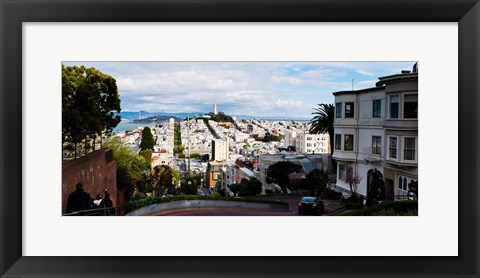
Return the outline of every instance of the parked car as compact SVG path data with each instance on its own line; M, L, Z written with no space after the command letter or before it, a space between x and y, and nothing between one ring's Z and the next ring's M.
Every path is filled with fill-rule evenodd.
M301 214L305 214L322 215L324 212L324 206L322 202L318 198L314 197L302 197L298 204L298 213Z

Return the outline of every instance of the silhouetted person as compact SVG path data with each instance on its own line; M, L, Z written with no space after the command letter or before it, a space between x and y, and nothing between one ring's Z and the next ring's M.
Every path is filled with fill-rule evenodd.
M91 208L91 200L90 195L83 190L83 184L81 183L77 183L76 186L76 190L72 193L69 196L67 202L67 213L71 213L77 211L86 210Z
M100 193L96 195L96 199L92 201L94 202L93 203L92 208L96 209L101 208L102 208L102 196Z
M381 188L377 188L377 193L375 197L376 200L380 202L385 200L386 199L386 195L385 194Z
M110 193L108 193L105 189L105 195L100 204L100 207L105 208L109 208L113 207L113 203L111 199L110 198ZM111 211L112 210L105 210L106 215L110 215Z

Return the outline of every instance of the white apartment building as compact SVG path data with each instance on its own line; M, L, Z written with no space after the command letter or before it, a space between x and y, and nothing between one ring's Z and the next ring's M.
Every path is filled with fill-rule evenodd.
M390 76L380 77L376 87L360 90L334 92L335 102L335 116L334 127L335 131L333 157L337 162L337 186L343 190L344 195L351 195L350 186L346 181L351 173L358 175L360 181L356 189L356 193L365 196L370 192L370 186L374 176L381 178L385 183L385 193L389 199L401 198L407 194L408 184L412 181L418 181L418 73L415 69L414 72L404 72Z
M226 138L226 140L216 139L212 140L211 148L212 150L212 155L211 159L215 161L221 161L228 160L229 158L229 138Z
M296 137L295 144L296 151L302 153L308 154L329 153L329 134L311 134L307 132L298 132Z
M315 154L330 153L329 140L328 134L311 134L308 132L298 130L294 130L285 132L284 143L285 147L294 146L296 151L297 152L305 154Z

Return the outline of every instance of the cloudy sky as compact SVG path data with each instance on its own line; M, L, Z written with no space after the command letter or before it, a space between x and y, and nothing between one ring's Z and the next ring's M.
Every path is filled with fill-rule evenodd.
M233 116L244 115L259 117L263 116L296 119L310 119L314 107L321 103L334 103L332 92L352 89L352 78L355 90L374 86L379 77L399 73L403 70L411 70L414 62L65 62L64 65L83 65L87 67L94 67L116 79L120 95L122 111L175 112L196 112L205 113L213 111L213 104L217 103L217 110Z

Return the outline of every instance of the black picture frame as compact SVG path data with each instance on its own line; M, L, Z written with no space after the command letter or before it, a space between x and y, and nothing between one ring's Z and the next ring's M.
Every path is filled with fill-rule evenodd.
M0 113L0 230L1 234L0 277L342 277L479 277L479 157L479 139L480 21L480 5L477 0L420 0L416 1L384 0L222 0L183 0L101 1L83 0L68 1L48 0L0 0L1 20L0 72L1 76ZM459 192L459 225L458 229L459 257L186 257L22 257L22 31L22 22L147 22L151 21L192 22L407 22L458 22L459 68Z

